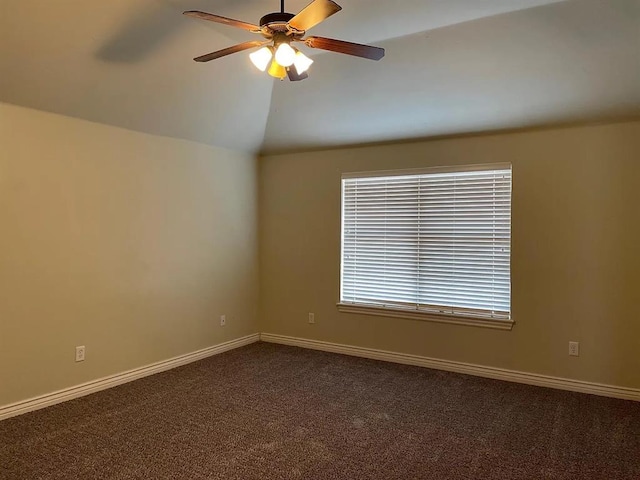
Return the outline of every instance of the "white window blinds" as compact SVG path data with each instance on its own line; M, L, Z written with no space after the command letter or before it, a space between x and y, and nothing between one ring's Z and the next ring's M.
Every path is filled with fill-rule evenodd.
M416 310L432 313L509 320L510 314L511 166L494 166L490 169L480 166L467 167L467 171L443 171L414 174L344 175L342 188L342 234L341 303Z

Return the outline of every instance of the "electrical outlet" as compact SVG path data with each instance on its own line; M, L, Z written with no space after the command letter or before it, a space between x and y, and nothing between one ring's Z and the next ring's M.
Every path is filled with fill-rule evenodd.
M570 341L569 344L569 355L572 356L579 356L579 342Z
M308 313L308 323L311 324L315 324L315 317L314 313Z
M220 326L225 326L226 324L226 315L221 315L220 318Z
M85 346L76 346L75 351L75 361L77 362L81 362L85 360Z

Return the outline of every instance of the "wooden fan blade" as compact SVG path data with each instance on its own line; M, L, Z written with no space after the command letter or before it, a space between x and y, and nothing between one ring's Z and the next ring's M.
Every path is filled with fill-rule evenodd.
M377 61L384 57L386 51L382 48L368 45L359 44L340 40L331 39L322 37L309 37L302 41L308 46L312 48L320 49L360 57Z
M195 62L206 62L225 56L245 50L264 45L271 42L269 41L249 41L217 51L194 58Z
M342 9L340 6L331 0L315 0L307 6L289 21L288 25L294 29L302 32L308 30Z
M184 11L183 14L190 17L198 18L223 24L235 27L254 32L260 32L260 27L256 25L232 19L199 11Z

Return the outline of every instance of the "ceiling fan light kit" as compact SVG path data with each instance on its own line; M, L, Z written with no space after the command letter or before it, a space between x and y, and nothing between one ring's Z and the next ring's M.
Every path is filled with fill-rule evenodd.
M251 62L261 71L266 71L270 76L283 80L286 76L291 81L299 81L309 77L307 72L313 61L301 51L290 44L294 42L302 43L311 48L346 54L372 60L379 60L384 57L384 49L377 47L321 37L303 37L309 29L341 10L341 7L331 0L315 0L296 15L284 11L284 0L281 0L281 11L267 14L260 19L260 26L200 11L185 11L184 15L215 22L243 29L253 33L260 34L267 40L261 41L250 41L194 58L198 62L207 62L234 53L254 48L262 47L249 55Z

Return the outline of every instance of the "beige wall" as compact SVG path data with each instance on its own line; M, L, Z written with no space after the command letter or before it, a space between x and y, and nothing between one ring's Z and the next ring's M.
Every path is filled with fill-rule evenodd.
M257 332L256 158L198 144L138 133L0 103L0 406L158 361ZM86 345L87 359L82 363L74 363L75 345ZM227 327L219 327L220 314L227 314Z
M640 122L263 157L259 161L260 190L258 199L255 157L169 138L156 137L0 103L0 406L158 361L260 331L389 350L630 387L640 388L640 320L636 303L640 281ZM339 313L335 306L339 292L340 177L341 172L504 161L513 162L513 315L517 325L509 332L408 320ZM258 290L257 223L260 214L260 326L257 309ZM581 341L581 357L567 357L568 340ZM74 363L74 346L87 346L87 361ZM307 312L316 313L316 325L307 324ZM228 326L219 327L220 314L227 314Z
M310 153L268 156L260 159L260 319L263 332L308 338L629 387L640 388L640 122L608 125L325 151ZM516 324L511 332L400 319L339 313L335 306L339 296L340 214L340 181L342 172L491 162L513 162L512 261L512 312ZM578 358L567 355L569 340L580 341L581 354ZM316 325L307 324L307 312L315 312Z

